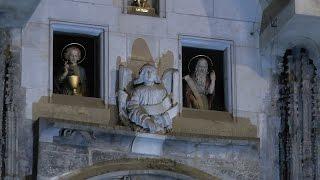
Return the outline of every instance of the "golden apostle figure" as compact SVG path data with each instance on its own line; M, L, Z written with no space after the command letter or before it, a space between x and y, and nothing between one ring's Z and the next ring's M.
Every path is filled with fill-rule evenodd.
M68 95L74 95L85 96L87 95L87 91L86 76L85 69L79 65L85 58L85 55L82 55L80 48L81 48L85 51L84 47L81 45L77 43L71 43L64 48L61 53L63 57L62 57L64 61L64 66L62 70L57 75L55 81L55 89L56 93Z
M131 4L131 6L134 6L142 8L152 8L152 7L148 1L149 0L134 0Z

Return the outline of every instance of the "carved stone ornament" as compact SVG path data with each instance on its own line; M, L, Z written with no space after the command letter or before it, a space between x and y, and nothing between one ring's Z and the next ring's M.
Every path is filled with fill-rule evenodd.
M170 131L172 128L173 120L177 115L179 110L178 107L178 91L179 75L177 69L167 69L163 74L161 80L157 73L157 68L152 65L146 64L140 69L138 78L133 81L133 72L128 68L120 64L119 71L119 80L118 99L119 115L121 122L125 125L131 126L133 130L138 131L154 133L164 133Z

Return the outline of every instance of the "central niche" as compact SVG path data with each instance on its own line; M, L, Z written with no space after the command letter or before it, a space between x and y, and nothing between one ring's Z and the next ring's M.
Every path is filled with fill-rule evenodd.
M188 47L184 46L182 49L183 67L182 65L183 87L183 106L189 108L207 110L226 111L225 96L225 84L224 80L225 74L224 69L224 51L208 49L200 48Z
M130 14L140 15L151 16L159 16L159 0L128 0L127 3L127 13Z
M53 32L53 79L54 77L53 86L53 93L57 94L72 95L89 97L93 97L100 98L100 76L99 43L99 37L94 36L79 34L57 32Z

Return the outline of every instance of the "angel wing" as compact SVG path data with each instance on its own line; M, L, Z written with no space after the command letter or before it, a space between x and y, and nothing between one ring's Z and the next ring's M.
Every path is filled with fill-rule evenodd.
M127 101L128 95L129 97L128 91L130 88L130 84L131 84L133 79L132 74L133 74L131 70L122 65L120 65L119 68L119 78L118 97L118 101L119 115L122 121L123 120L127 120L128 118L126 110L127 110Z
M132 70L129 69L122 65L120 65L119 68L119 90L123 90L126 91L129 89L129 85L132 81L133 79L132 74L133 74Z
M177 69L171 68L165 71L162 76L162 82L164 86L167 91L168 94L171 95L173 103L174 104L178 103L178 92L179 74Z

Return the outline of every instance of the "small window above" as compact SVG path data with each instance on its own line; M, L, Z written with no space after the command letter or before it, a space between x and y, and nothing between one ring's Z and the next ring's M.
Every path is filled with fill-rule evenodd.
M124 13L129 14L146 16L159 17L165 18L165 0L124 0Z

